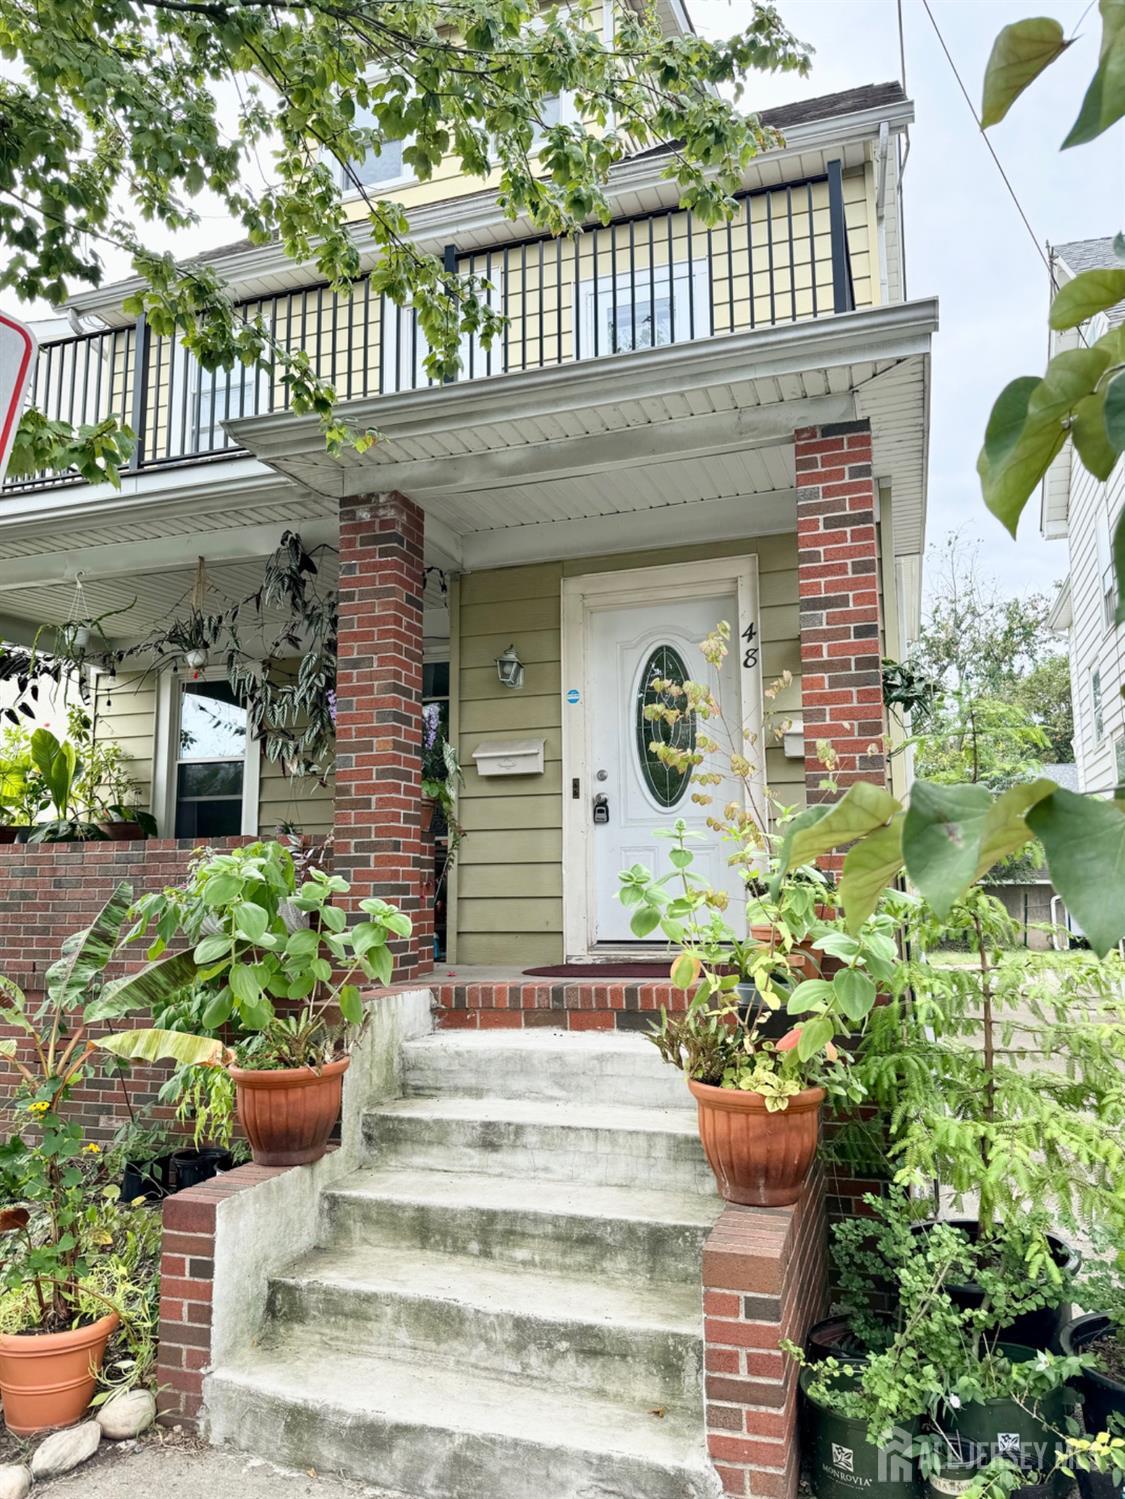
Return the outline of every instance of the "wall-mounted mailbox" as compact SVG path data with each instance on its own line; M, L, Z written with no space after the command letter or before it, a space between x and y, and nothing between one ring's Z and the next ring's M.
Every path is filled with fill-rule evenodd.
M786 759L804 759L805 755L804 728L802 720L796 720L789 725L783 736L783 749Z
M497 740L481 742L473 751L472 755L479 774L483 777L543 774L544 768L544 755L545 741L541 739L525 739L521 740Z

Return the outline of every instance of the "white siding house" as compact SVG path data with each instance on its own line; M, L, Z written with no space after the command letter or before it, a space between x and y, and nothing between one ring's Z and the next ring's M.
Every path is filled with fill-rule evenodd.
M1081 791L1107 794L1125 780L1125 640L1125 628L1114 625L1117 598L1112 565L1111 537L1125 501L1125 465L1120 460L1107 482L1101 484L1078 462L1069 443L1049 470L1043 485L1041 527L1045 539L1065 538L1069 553L1067 579L1051 618L1053 626L1068 637L1075 730L1074 748ZM1088 269L1118 266L1111 237L1054 246L1053 261L1059 285ZM1125 302L1077 330L1051 334L1051 355L1079 344L1081 334L1089 344L1125 318Z

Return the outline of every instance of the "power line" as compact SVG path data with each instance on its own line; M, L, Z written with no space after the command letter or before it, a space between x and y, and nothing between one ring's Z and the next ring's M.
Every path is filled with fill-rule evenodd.
M1058 286L1052 265L1032 227L1030 221L990 139L982 124L974 104L955 63L932 11L929 0L922 0L923 7L976 126L1040 258L1048 272L1052 286L1057 290Z

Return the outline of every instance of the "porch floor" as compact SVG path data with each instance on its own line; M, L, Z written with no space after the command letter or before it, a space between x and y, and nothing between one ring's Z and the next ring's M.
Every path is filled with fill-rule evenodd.
M574 1030L648 1030L662 1006L672 1009L684 1008L685 994L666 980L606 977L557 979L535 977L512 967L443 964L411 981L394 986L397 991L427 987L433 992L441 1028L475 1028L540 1026Z

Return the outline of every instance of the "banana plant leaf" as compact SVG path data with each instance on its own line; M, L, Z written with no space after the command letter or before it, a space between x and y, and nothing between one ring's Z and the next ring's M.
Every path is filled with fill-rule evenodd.
M116 1019L140 1011L160 1008L193 984L198 972L192 951L185 951L166 956L145 965L134 972L111 981L94 1000L85 1007L83 1018L87 1024Z
M132 886L127 882L120 882L89 927L68 937L62 945L60 958L46 971L46 986L49 1002L63 1010L70 1010L83 999L92 980L103 971L110 959L132 902Z
M123 1058L148 1061L168 1060L183 1064L218 1065L223 1061L226 1049L220 1040L181 1032L156 1028L124 1031L96 1040L95 1044L101 1049Z

